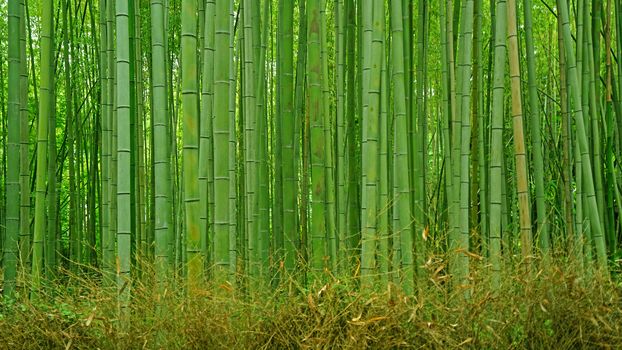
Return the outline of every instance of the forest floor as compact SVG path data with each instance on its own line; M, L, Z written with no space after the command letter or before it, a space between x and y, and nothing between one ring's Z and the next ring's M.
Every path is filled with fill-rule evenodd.
M65 273L45 289L47 294L29 300L23 295L15 300L0 300L0 349L309 349L420 348L535 349L622 348L622 288L616 270L609 279L596 272L584 273L578 265L562 260L533 263L528 273L522 267L509 268L503 275L500 288L495 291L491 288L489 267L473 258L469 286L455 287L449 292L445 258L437 257L428 261L425 280L418 285L426 286L413 296L406 296L392 285L372 293L360 293L353 282L332 277L305 290L292 280L282 283L280 289L264 288L265 292L240 293L227 284L208 286L190 295L181 290L168 290L160 299L151 284L133 284L128 320L120 322L114 288L103 288L97 279Z

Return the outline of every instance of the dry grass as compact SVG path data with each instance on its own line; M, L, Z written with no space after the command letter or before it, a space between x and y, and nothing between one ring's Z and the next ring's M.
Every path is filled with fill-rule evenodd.
M548 263L554 267L526 273L508 273L497 293L491 290L486 266L480 266L474 261L470 287L450 294L443 272L444 260L439 257L428 265L429 277L416 297L405 296L394 286L372 293L358 293L352 282L335 280L304 290L292 282L275 291L243 296L226 285L210 286L190 297L179 290L170 290L158 301L152 285L134 285L129 322L121 323L117 320L117 306L114 294L107 288L102 288L99 281L67 274L35 302L20 298L14 302L0 301L0 349L155 349L305 349L422 348L533 349L622 348L622 292L614 282L595 273L588 278L571 262ZM156 305L161 305L160 314L155 313ZM470 297L465 298L465 290L469 291Z

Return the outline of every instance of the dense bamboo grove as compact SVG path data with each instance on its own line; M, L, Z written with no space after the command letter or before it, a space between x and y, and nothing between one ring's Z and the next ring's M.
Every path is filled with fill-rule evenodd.
M1 194L3 199L0 221L4 296L24 291L34 296L65 269L77 273L97 271L104 286L117 288L121 313L128 309L134 281L156 281L162 292L167 283L178 283L194 293L208 280L227 284L241 291L273 287L290 279L306 285L332 278L356 278L362 291L380 289L393 282L410 295L426 287L426 265L439 253L447 253L451 288L469 290L471 263L483 259L495 290L505 267L528 270L531 262L558 254L579 259L584 270L608 273L618 260L622 227L622 95L622 8L617 0L552 1L478 0L415 1L397 0L44 0L10 0L1 2L0 49Z

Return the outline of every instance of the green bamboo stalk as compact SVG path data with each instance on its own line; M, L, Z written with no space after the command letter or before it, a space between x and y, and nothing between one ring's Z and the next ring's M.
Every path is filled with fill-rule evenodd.
M197 0L184 0L181 4L181 22L182 26L181 39L181 81L183 129L183 186L185 219L184 224L184 232L186 244L187 281L189 290L193 292L202 283L203 269L202 243L204 239L201 235L200 224L200 208L199 204L200 196L198 177L199 143L198 126L199 119L198 102L198 72L196 59L197 39L196 31L197 27Z
M256 199L256 173L255 169L256 157L256 141L254 136L255 132L256 91L255 86L255 61L253 37L253 32L257 30L256 25L252 18L252 1L246 0L243 3L243 13L242 17L243 21L244 39L243 45L244 55L244 87L243 91L244 101L244 107L245 135L244 139L245 175L246 225L245 229L246 233L249 271L255 277L258 273L258 268L257 263L259 259L258 245L258 233L256 229L256 211L255 207Z
M591 51L588 42L588 37L587 33L591 24L589 13L589 9L584 2L580 7L580 11L578 15L582 22L582 34L579 38L583 39L576 45L581 47L581 57L582 63L577 66L582 68L578 73L578 77L581 88L581 105L583 109L583 120L586 126L586 133L591 135L590 110L590 80L592 75L589 64L589 58ZM585 237L584 244L584 256L586 263L590 266L593 259L593 255L594 247L592 237L592 230L589 223L590 219L585 209L587 206L587 195L584 189L585 181L583 180L581 185L580 196L579 195L582 207L582 216L579 216L583 222L583 232ZM578 138L575 138L575 155L576 159L581 159L580 147ZM577 172L581 171L583 160L577 161ZM591 147L589 152L592 157L593 155ZM585 174L581 174L581 179L585 178Z
M269 90L266 69L267 44L270 21L268 19L270 2L265 0L262 4L264 17L261 16L260 2L254 2L253 12L254 22L261 26L261 34L255 38L257 58L255 70L256 76L256 112L255 137L257 154L256 161L256 175L257 191L256 201L254 205L256 218L255 222L258 235L258 276L269 277L270 259L270 228L271 224L270 211L270 194L269 187L270 181L268 169L268 121L269 115L266 102Z
M127 0L128 4L128 23L129 45L129 92L128 90L130 105L129 103L130 113L130 128L129 132L130 136L130 166L129 170L130 191L132 194L130 197L130 214L131 246L130 250L131 264L136 267L136 258L139 254L138 250L140 237L137 228L137 178L137 166L136 151L137 147L136 118L136 107L137 103L136 86L136 42L135 37L136 33L135 14L135 0ZM137 267L136 272L140 272Z
M155 264L156 280L161 287L168 277L169 261L169 242L173 240L173 226L171 222L171 215L172 211L170 197L171 187L170 183L169 156L169 120L166 105L166 98L167 94L166 87L165 65L167 53L165 44L166 36L164 20L164 4L162 0L151 0L151 7L152 73L152 113L154 141L154 160L155 194ZM161 288L159 292L165 291Z
M380 275L380 286L387 286L389 281L390 260L391 258L389 247L390 230L389 229L389 213L390 209L389 192L389 163L388 156L389 152L388 105L389 100L387 58L386 50L382 50L380 98L379 139L379 163L378 206L378 271ZM383 39L383 43L385 47L390 46L388 42Z
M394 203L394 218L397 218L397 225L393 227L394 237L394 255L396 245L399 245L402 280L402 287L407 294L412 294L414 290L413 258L412 254L413 240L411 228L410 192L408 173L402 170L408 168L408 135L406 110L407 102L405 91L405 66L404 61L403 38L404 32L402 18L402 2L394 0L391 4L392 54L392 77L394 84L393 106L394 110L394 148L395 158L393 175L394 187L393 191Z
M108 39L107 14L106 9L108 1L104 0L99 2L100 20L100 79L102 83L101 88L101 119L102 133L101 138L102 142L101 167L102 188L101 193L101 227L102 233L101 238L102 260L102 265L103 271L111 270L111 261L106 248L109 244L110 237L109 233L110 227L110 196L111 196L109 184L110 178L110 169L111 147L110 143L111 121L109 115L110 102L113 98L109 94L109 84L111 83L108 79L109 69L107 56L108 46ZM79 262L79 248L76 241L75 254L72 258ZM78 240L77 231L74 240Z
M172 228L170 229L172 234L169 238L169 242L168 253L170 266L177 268L179 250L176 249L181 236L181 232L178 228L180 208L179 204L180 198L178 191L179 177L178 166L179 162L177 142L178 115L175 103L174 92L172 80L172 69L175 50L169 50L169 40L164 40L164 50L166 54L165 67L165 75L167 99L166 108L168 127L169 125L167 139L169 143L169 151L168 155L169 167L170 189L171 223ZM169 0L164 0L164 33L168 33L170 27L169 18L170 5ZM175 31L171 35L175 38Z
M20 45L20 24L23 20L19 0L11 0L8 4L8 20L9 24L8 43L8 92L7 127L8 131L7 148L7 171L5 176L6 186L6 228L3 247L4 287L4 295L11 298L15 292L17 270L18 252L18 241L20 229L20 207L18 203L20 192L20 170L19 166L20 158L20 99L21 91L20 78L21 68Z
M492 284L495 289L500 288L501 270L501 240L503 231L502 226L502 193L501 189L503 180L502 175L502 170L504 153L503 140L504 99L506 51L506 4L506 0L496 0L496 18L494 52L494 82L492 99L490 162L490 223L489 227L490 231L489 254L492 273Z
M0 124L4 128L0 136L0 141L2 149L2 174L6 174L6 165L7 161L6 156L6 148L7 140L6 129L7 113L4 107L8 103L6 103L5 89L0 89L0 102L2 107L0 107ZM5 194L6 186L1 186L0 189L0 211L0 221L2 224L0 227L0 256L3 256L3 245L5 240L6 228L5 220L6 214L5 205L6 207L5 198L6 198ZM0 82L1 86L4 86L5 76L4 68L3 64L0 64ZM6 182L3 176L2 184Z
M522 101L522 96L520 76L520 69L516 20L517 22L516 7L515 0L508 0L507 9L508 40L509 42L509 69L511 85L512 105L513 132L513 139L515 148L517 193L518 199L521 242L521 249L524 260L530 258L532 254L532 237L531 214L529 192L527 159L523 124Z
M237 72L237 64L229 64L229 138L228 150L229 152L228 163L229 173L229 243L230 271L233 273L237 272L237 260L239 255L237 250L238 244L237 240L240 236L237 231L239 220L238 199L237 185L239 181L237 177L237 148L236 117L236 112ZM229 23L229 49L230 51L229 56L234 63L236 58L235 43L235 31L238 23L236 13L234 9L234 0L229 0L229 8L230 18ZM234 278L230 277L231 283L234 283Z
M236 44L238 53L239 77L239 92L238 97L239 111L236 124L239 147L239 154L237 163L238 175L238 199L237 203L239 210L239 214L237 220L237 224L239 231L238 239L239 255L239 263L240 267L238 271L243 271L248 274L248 234L247 211L248 207L247 200L247 187L246 183L247 175L247 160L246 143L247 137L246 128L247 122L245 110L247 96L244 93L246 86L246 73L245 69L246 63L243 59L246 57L244 47L245 49L244 10L244 3L239 3L239 23L242 29L239 34L239 39Z
M471 187L470 198L471 202L470 221L471 219L470 227L477 229L477 237L474 243L482 252L486 246L486 235L487 237L485 214L486 210L485 201L485 176L483 129L484 128L483 81L484 62L483 57L483 28L482 24L483 20L483 15L482 0L475 0L474 5L473 63L472 105L471 122L472 129L470 142L473 150L471 154L471 161L472 163L470 175L471 179Z
M147 174L145 168L146 156L145 135L146 129L145 125L146 117L144 113L143 61L142 44L142 30L140 1L135 1L135 24L136 30L135 39L136 53L135 57L136 75L136 120L137 134L136 141L137 145L136 149L137 155L137 177L138 183L136 191L137 203L137 237L140 237L140 245L139 250L146 261L151 261L151 249L148 248L153 240L148 238L148 234L146 230L146 226L147 206L146 202L147 198L146 193Z
M545 255L550 250L550 242L549 223L547 217L547 212L545 200L544 169L541 129L540 109L537 90L536 67L533 31L532 7L531 0L526 0L524 4L524 13L525 21L524 25L525 33L525 41L527 56L528 84L528 90L529 107L531 115L531 127L532 147L534 167L534 175L538 228L540 239L540 248Z
M607 244L610 250L611 255L616 256L617 252L617 244L616 246L617 236L615 226L614 198L617 200L619 193L613 162L615 145L615 128L607 127L605 131L606 135L605 161L606 165L606 182L609 186L614 185L614 196L610 193L606 193L607 205ZM604 33L605 31L606 76L605 103L606 115L605 122L607 126L614 126L614 118L613 87L614 89L613 81L611 39L611 0L607 0L606 9L605 11L606 15ZM619 212L622 212L622 203L617 201Z
M346 83L346 68L345 64L346 58L345 42L346 34L346 17L344 0L337 0L335 6L335 30L336 40L335 44L336 58L336 124L337 128L336 135L336 160L335 164L336 172L336 189L335 193L336 199L336 213L337 215L335 228L338 239L337 266L339 270L345 267L347 249L345 245L346 241L346 219L347 215L346 206L347 201L346 184L346 157L347 151L346 144L346 93L345 89Z
M46 204L47 206L47 221L46 234L44 246L44 264L46 277L51 280L54 274L56 266L56 258L57 228L58 201L57 190L57 185L59 182L57 178L57 156L56 133L56 106L55 102L56 98L56 90L52 90L50 111L48 125L48 171L47 194ZM55 84L55 79L52 77L52 83ZM55 50L51 54L55 56ZM54 65L50 68L54 71ZM51 36L54 38L54 31Z
M335 266L337 247L336 217L335 192L335 179L334 150L334 143L331 131L333 123L331 119L331 92L329 86L329 76L328 65L329 57L327 39L326 10L326 0L322 0L320 11L320 38L322 74L322 92L324 124L325 157L324 162L325 166L326 186L326 196L325 200L326 212L326 220L327 240L328 244L327 257L328 268L332 270Z
M409 139L408 142L410 151L409 163L410 169L415 165L411 163L414 159L413 151L414 133L415 132L413 122L414 115L413 112L413 107L415 106L413 80L414 80L413 69L413 17L412 19L414 2L402 2L402 26L404 31L403 40L405 75L406 113L407 117ZM414 197L414 187L411 182L411 201ZM409 174L409 181L413 182L414 178L413 174Z
M35 215L32 264L32 283L33 291L37 292L40 287L43 262L44 245L46 233L46 182L48 178L48 166L47 162L48 148L49 120L52 116L53 90L54 92L52 57L54 45L53 32L53 1L43 3L42 7L41 28L41 59L39 113L39 117L37 129L37 157L35 203Z
M70 49L69 47L68 14L70 6L69 0L62 4L63 26L63 47L65 82L65 93L67 97L66 110L67 136L68 151L71 156L69 158L69 200L70 204L68 225L70 244L70 261L72 270L75 271L79 260L80 243L78 237L78 233L76 229L76 221L77 207L75 169L75 164L73 156L74 152L74 134L75 128L73 125L74 121L73 106L73 88L71 84ZM106 95L102 94L103 99Z
M198 35L197 40L198 49L197 52L197 65L199 68L204 66L203 65L204 49L206 29L206 19L209 14L207 12L207 6L213 6L215 0L202 0L197 2L198 8L197 12L198 14L197 21L198 25L197 34ZM199 73L199 86L202 86L203 82L202 70ZM199 106L199 110L202 108Z
M274 105L275 112L273 115L271 128L273 144L273 164L283 164L283 110L285 107L281 101L281 94L290 93L293 91L284 92L281 85L285 74L282 66L285 53L282 47L282 43L286 40L283 19L290 14L283 14L284 1L279 1L277 13L276 54L276 91ZM276 166L273 171L272 201L272 217L273 227L272 240L273 244L272 251L276 276L273 280L277 284L282 276L285 263L285 252L284 248L285 240L283 228L284 222L284 190L283 177L284 167ZM293 10L293 4L287 8ZM293 13L292 18L287 20L293 21ZM293 22L290 27L293 29Z
M602 121L600 103L600 74L597 69L600 69L600 56L598 44L600 43L600 5L598 0L594 0L593 14L591 23L585 24L586 30L586 67L585 72L590 75L585 78L589 83L588 97L589 109L589 133L592 141L590 145L593 162L593 174L596 198L601 224L604 224L604 194L603 175L602 170L604 166L602 158L602 148L601 129ZM589 10L586 5L585 16L587 21L590 17ZM593 36L593 30L597 31ZM595 79L599 80L597 85Z
M461 120L460 127L461 135L456 141L460 143L460 176L459 199L460 219L460 229L456 239L454 249L458 250L458 254L455 261L456 266L455 273L456 282L462 284L467 283L467 278L469 271L469 259L466 253L469 249L470 220L469 219L469 203L470 181L469 177L470 159L470 135L471 131L470 122L470 79L472 68L472 60L473 12L474 5L472 0L467 0L463 8L463 18L461 22L461 45L459 65L459 83L460 93L457 95L458 101L457 111L459 111Z
M308 0L307 5L307 38L308 42L307 51L307 59L308 105L307 109L310 121L310 142L311 152L310 156L311 168L312 211L309 242L310 250L310 266L312 271L317 274L323 271L327 254L327 236L325 200L326 196L326 177L324 161L326 155L324 127L324 119L322 105L322 95L321 86L322 78L320 18L320 0Z
M358 246L358 238L360 231L360 188L359 184L360 178L359 162L358 158L359 150L359 128L357 121L360 117L360 106L357 102L359 93L361 89L357 88L360 84L358 77L360 69L357 65L358 60L356 55L357 49L361 42L361 39L356 30L356 7L353 0L346 0L345 8L346 16L346 41L347 45L346 62L347 67L346 72L346 115L347 113L346 126L347 157L346 159L347 165L346 206L346 235L344 244L346 251L347 264L352 263L358 258L356 250Z
M414 131L413 148L412 154L414 158L412 165L412 170L414 179L413 184L414 195L412 199L413 201L413 229L415 240L415 263L417 276L421 277L423 272L422 268L426 260L425 244L421 233L425 230L427 219L426 187L427 155L427 115L425 109L425 91L424 87L425 75L424 68L426 60L426 49L425 44L426 40L427 6L426 1L419 1L417 11L417 40L416 49L417 53L416 72L416 82L412 102L416 105L413 107L412 122L412 127Z
M30 178L30 158L29 154L30 136L29 113L28 92L29 88L28 73L28 64L26 54L26 5L24 0L20 0L20 14L23 18L20 22L20 62L21 66L20 71L20 124L20 226L19 249L19 258L22 264L22 271L27 271L30 265L31 247L31 229L30 225L31 201Z
M616 51L617 57L620 57L620 53L622 52L622 6L618 1L614 2L615 6L615 10L616 18L615 16L616 26ZM622 113L616 113L617 118L617 124L618 128L617 131L618 136L617 142L617 151L619 154L622 149L622 137L619 137L622 133ZM618 98L616 102L617 110L620 111L622 110L622 102L619 97L622 90L622 79L618 78L619 80L617 84L613 83L612 85L612 89L616 89ZM622 65L617 64L617 76L622 78Z
M214 211L213 205L215 204L214 195L214 176L213 172L214 148L213 130L214 114L213 106L214 104L214 69L215 9L215 1L209 0L205 8L204 39L202 43L203 50L202 67L200 123L199 162L200 214L200 222L201 236L203 239L203 244L201 248L204 254L208 253L208 249L213 249L213 226L214 221L212 217ZM212 254L208 254L205 259L211 259Z
M286 0L279 0L279 33L277 74L279 75L278 92L277 97L279 101L279 112L282 149L282 173L283 189L282 193L283 199L283 259L286 272L292 273L296 267L298 240L297 214L298 182L296 168L297 159L295 154L296 140L296 128L294 112L294 56L293 52L294 44L293 36L294 32L294 3Z
M296 161L294 164L294 174L300 174L301 181L300 182L300 215L296 217L297 221L297 228L299 222L300 232L296 236L295 246L298 250L297 259L297 263L307 263L309 254L307 241L308 233L308 207L309 165L308 148L309 144L308 139L308 123L309 119L306 113L306 87L307 47L307 32L308 34L306 1L301 1L298 8L299 18L299 22L298 33L299 37L297 50L296 75L294 98L294 158ZM304 269L299 278L300 281L306 281L306 275Z
M448 5L444 2L440 3L440 32L441 36L440 40L441 46L442 101L441 125L443 136L443 141L442 145L443 151L443 159L445 194L446 205L444 209L447 214L447 227L449 232L453 235L453 220L449 212L453 207L453 175L451 163L452 150L451 143L451 133L450 128L452 115L452 100L451 93L450 72L452 69L449 58L451 49L449 45L447 14Z
M606 168L603 158L603 138L600 137L604 132L603 109L600 105L604 102L601 90L601 40L603 13L603 9L602 0L592 0L592 24L588 31L589 39L589 44L591 48L592 54L589 62L592 74L590 78L590 102L592 107L590 108L592 128L592 146L594 157L594 168L595 186L598 208L604 225L606 221L605 209L605 189L603 169ZM606 225L602 229L607 230Z
M447 193L448 205L449 247L453 249L457 243L459 237L460 227L460 202L459 190L460 182L460 144L459 140L461 127L461 121L458 114L460 110L458 106L459 100L456 89L455 48L454 21L453 0L448 0L446 8L447 17L445 23L446 27L447 43L448 50L447 55L448 74L449 78L448 86L449 98L449 110L450 140L449 144L450 148L445 152L450 152L450 162L447 164L449 173L451 173L451 189Z
M117 103L116 84L116 64L114 60L114 27L115 23L114 1L107 1L106 5L107 31L107 65L109 68L107 72L107 87L109 99L108 110L107 116L109 129L108 142L111 155L110 154L109 177L108 175L110 203L108 207L109 211L109 229L106 234L107 238L102 242L105 244L103 253L104 269L109 275L107 281L111 282L115 269L115 252L117 228L117 154L116 150L117 146L116 139L117 124L116 111Z
M6 131L7 113L4 107L7 103L6 102L5 89L0 89L0 102L2 107L0 107L0 124L4 128L0 136L0 141L2 149L2 174L6 174L7 153L6 150L7 138ZM6 212L5 208L6 204L4 198L6 198L5 194L6 186L1 186L0 189L0 206L0 221L2 224L0 227L0 255L3 256L3 246L6 234L6 223L5 225ZM0 82L1 86L5 85L5 78L4 65L0 63ZM3 177L2 183L5 184L5 177Z
M379 150L379 137L381 82L381 69L383 52L384 24L384 1L376 0L365 9L373 14L369 63L368 95L363 98L369 104L363 111L363 119L366 123L366 133L363 140L364 144L363 153L365 160L363 167L364 206L364 223L362 235L361 268L361 288L372 288L375 280L374 275L377 271L376 260L376 246L379 238L378 229L378 213L380 209L378 205L379 198L378 194Z
M230 250L230 236L229 227L231 218L229 200L230 184L229 169L230 165L229 158L230 154L228 150L230 137L229 92L229 75L230 49L229 45L230 15L230 5L228 1L221 0L216 2L215 13L215 60L213 68L214 72L214 122L213 129L214 147L219 152L214 152L214 187L215 191L214 224L214 264L217 269L214 276L218 280L227 280L235 271L231 265Z
M367 203L367 171L368 167L367 163L368 145L368 126L369 118L365 118L369 104L369 78L371 70L371 57L373 12L372 9L373 4L369 3L365 5L357 3L358 9L357 11L360 18L359 22L362 24L358 26L360 39L359 46L359 78L358 98L359 100L360 126L358 132L360 136L360 150L357 159L359 163L360 185L360 201L359 206L361 225L361 232L354 246L362 246L363 235L368 226Z
M130 277L131 255L132 223L131 198L133 194L129 177L126 175L130 172L131 162L131 147L130 130L131 116L130 97L128 93L130 86L130 48L129 43L130 31L129 18L129 5L127 1L117 0L115 9L116 27L116 111L117 137L116 147L117 159L117 232L117 286L120 317L124 320L128 319L130 295Z
M562 172L564 180L564 205L566 226L565 228L569 238L574 243L572 248L577 252L579 247L583 242L580 240L575 240L575 221L573 215L573 197L570 188L572 180L571 175L570 140L570 128L569 105L567 97L567 86L565 56L563 45L563 38L560 20L557 24L558 27L557 36L559 57L560 102L562 150L562 164L563 168ZM579 184L577 181L577 189L579 189Z

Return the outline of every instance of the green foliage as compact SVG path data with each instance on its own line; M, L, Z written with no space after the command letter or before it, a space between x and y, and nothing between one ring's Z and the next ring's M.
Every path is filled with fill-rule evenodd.
M121 334L117 333L116 297L113 291L100 287L99 281L67 272L61 275L59 283L49 286L47 294L37 301L29 301L26 295L17 294L16 299L0 299L0 349L64 348L70 344L72 348L114 348L117 343L126 348L177 348L198 349L253 348L449 348L545 348L570 349L606 346L614 348L622 346L622 290L614 283L603 280L598 273L588 278L577 273L574 262L558 260L532 274L519 274L505 271L499 292L490 292L487 266L473 261L471 277L474 281L470 300L463 299L461 292L450 292L442 271L447 257L437 256L434 263L426 266L431 277L427 289L416 296L405 295L391 283L386 290L372 293L357 292L355 280L335 279L327 283L304 287L292 279L285 279L276 291L258 291L244 297L228 284L208 284L191 297L173 287L160 297L150 283L136 284L129 312L130 330ZM159 315L154 312L156 303L167 312Z

